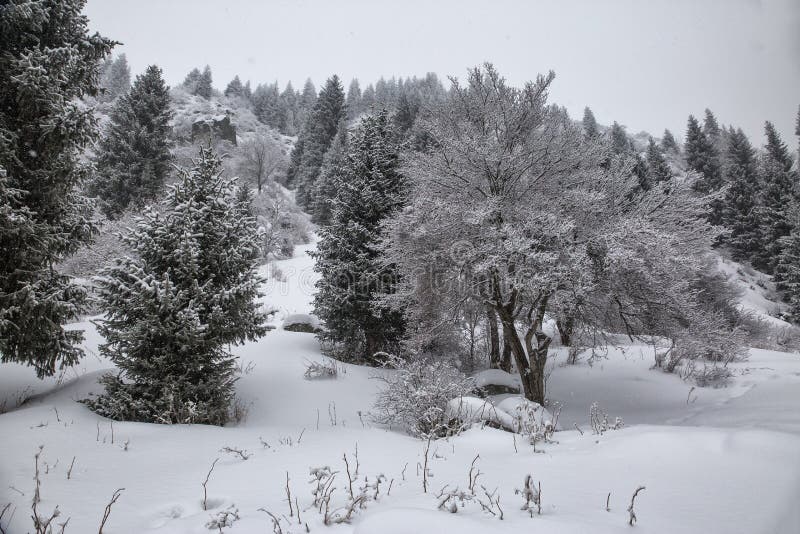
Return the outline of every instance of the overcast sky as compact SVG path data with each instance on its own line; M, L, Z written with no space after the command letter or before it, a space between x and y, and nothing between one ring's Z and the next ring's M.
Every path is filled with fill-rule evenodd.
M163 68L169 84L178 84L191 68L211 64L215 86L222 89L235 74L254 83L278 81L283 86L290 79L297 89L310 76L318 88L332 72L348 81L357 76L364 86L380 77L423 75L427 72L463 77L467 68L491 60L510 81L517 85L553 68L557 74L550 97L580 119L584 105L590 105L600 123L621 122L631 134L644 130L659 135L666 126L683 138L688 113L699 115L709 106L722 123L740 126L761 146L764 120L773 120L789 146L797 146L793 125L800 102L800 0L569 0L565 1L483 0L296 0L89 0L85 11L97 31L124 44L116 50L126 53L134 74L154 62Z

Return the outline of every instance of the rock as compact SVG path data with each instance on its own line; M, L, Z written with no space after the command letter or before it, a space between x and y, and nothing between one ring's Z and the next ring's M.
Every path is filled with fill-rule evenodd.
M519 381L519 377L511 374L499 369L487 369L474 375L477 395L483 397L506 394L511 394L518 395L521 391L521 385Z
M236 131L235 127L230 120L230 113L225 113L227 114L214 116L209 118L196 119L192 125L192 142L201 141L209 142L215 140L226 140L235 145L237 144Z

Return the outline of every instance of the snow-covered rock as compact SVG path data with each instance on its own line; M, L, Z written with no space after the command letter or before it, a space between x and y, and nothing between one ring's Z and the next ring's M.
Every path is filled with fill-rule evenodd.
M499 369L486 369L475 374L473 377L475 381L476 388L485 396L505 394L519 394L521 390L521 384L518 376Z
M316 316L309 314L291 314L284 319L282 325L283 330L295 332L314 333L321 331L321 325L319 320Z

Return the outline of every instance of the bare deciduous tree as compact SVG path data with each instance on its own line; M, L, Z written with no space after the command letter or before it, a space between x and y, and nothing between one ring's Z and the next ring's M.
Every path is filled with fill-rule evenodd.
M261 194L263 187L274 174L287 165L287 158L277 141L270 137L260 134L256 134L243 143L241 148L242 160L240 172L255 183L259 194Z

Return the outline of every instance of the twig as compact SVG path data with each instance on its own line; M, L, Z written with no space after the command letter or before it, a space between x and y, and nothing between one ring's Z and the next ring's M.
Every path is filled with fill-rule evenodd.
M204 482L202 484L204 492L203 505L203 510L207 510L207 484L219 458L216 458L212 463Z
M290 513L290 517L294 517L292 502L292 498L289 485L289 474L287 470L286 475L286 486L285 486L287 497L288 504ZM298 510L298 515L299 513L299 508Z
M639 486L635 491L632 496L630 505L627 510L629 513L629 521L628 523L631 527L637 521L637 517L634 510L634 506L635 500L637 496L640 491L645 490L645 486Z
M610 498L611 492L609 492L607 496L606 505L606 511L609 512L610 510L610 505L609 507L610 502Z
M110 515L112 506L116 503L120 496L122 491L126 488L118 488L114 493L110 501L106 506L104 512L99 529L98 534L102 534L104 526L107 520Z
M69 468L67 472L67 478L68 480L71 479L71 475L72 471L75 461L76 457L74 455L73 458Z

